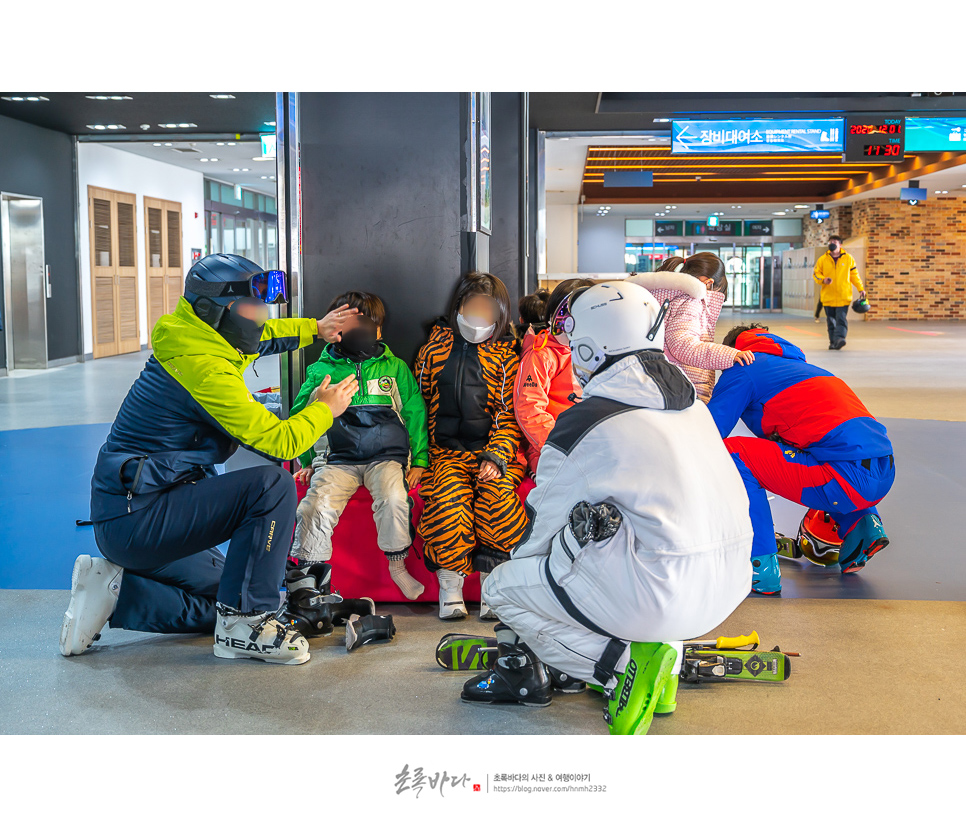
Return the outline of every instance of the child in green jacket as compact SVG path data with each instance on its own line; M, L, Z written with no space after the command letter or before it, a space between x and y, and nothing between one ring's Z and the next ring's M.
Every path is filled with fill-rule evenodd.
M347 410L335 420L332 427L300 460L304 468L295 475L298 482L311 485L298 507L296 531L291 553L301 566L331 559L331 535L346 504L361 484L371 492L379 546L388 557L390 576L406 597L414 600L426 589L407 572L404 561L413 542L408 491L418 484L428 463L427 417L424 401L412 372L381 340L385 309L380 297L364 292L347 292L333 301L330 310L347 303L359 310L359 316L343 329L340 341L326 346L319 360L307 368L306 379L291 410L292 416L304 408L327 375L333 384L354 374L360 387Z

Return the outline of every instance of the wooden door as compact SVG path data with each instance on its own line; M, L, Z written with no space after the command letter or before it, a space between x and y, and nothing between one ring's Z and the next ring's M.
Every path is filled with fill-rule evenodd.
M149 335L160 316L173 312L183 291L181 204L156 198L144 197L145 215L147 273L148 321Z
M95 358L137 351L140 347L137 276L135 195L88 186L91 265L93 354Z

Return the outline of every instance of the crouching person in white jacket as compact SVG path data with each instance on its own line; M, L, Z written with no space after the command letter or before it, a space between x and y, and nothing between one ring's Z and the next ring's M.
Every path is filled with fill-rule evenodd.
M646 289L626 282L610 282L575 291L555 313L550 326L569 335L574 370L584 387L583 400L560 415L539 458L537 486L526 499L530 526L509 560L495 569L483 584L483 596L497 616L498 658L492 670L465 683L463 701L548 706L555 685L574 691L573 681L594 681L603 688L607 705L603 714L613 734L646 734L655 710L673 712L681 641L703 634L720 624L751 591L751 531L746 491L705 405L696 399L694 385L663 355L663 309Z

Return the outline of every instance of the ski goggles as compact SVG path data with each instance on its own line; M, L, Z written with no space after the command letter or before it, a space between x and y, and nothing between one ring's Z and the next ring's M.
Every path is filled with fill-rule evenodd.
M211 298L230 297L257 299L267 304L287 303L288 299L286 272L279 270L271 270L255 274L244 280L219 283L202 281L192 276L187 277L185 288L199 296Z
M574 299L575 293L570 293L560 304L550 317L548 317L548 327L552 335L557 336L567 336L573 331L574 325L574 320L570 309L572 300Z

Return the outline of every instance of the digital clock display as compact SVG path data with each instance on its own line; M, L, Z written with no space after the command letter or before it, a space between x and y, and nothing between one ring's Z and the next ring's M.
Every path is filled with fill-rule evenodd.
M880 161L884 163L899 162L904 158L905 130L905 118L903 114L887 113L854 113L847 116L845 130L845 147L843 162Z
M890 157L902 159L903 155L903 147L899 144L865 144L863 147L863 156L868 158L875 157Z

